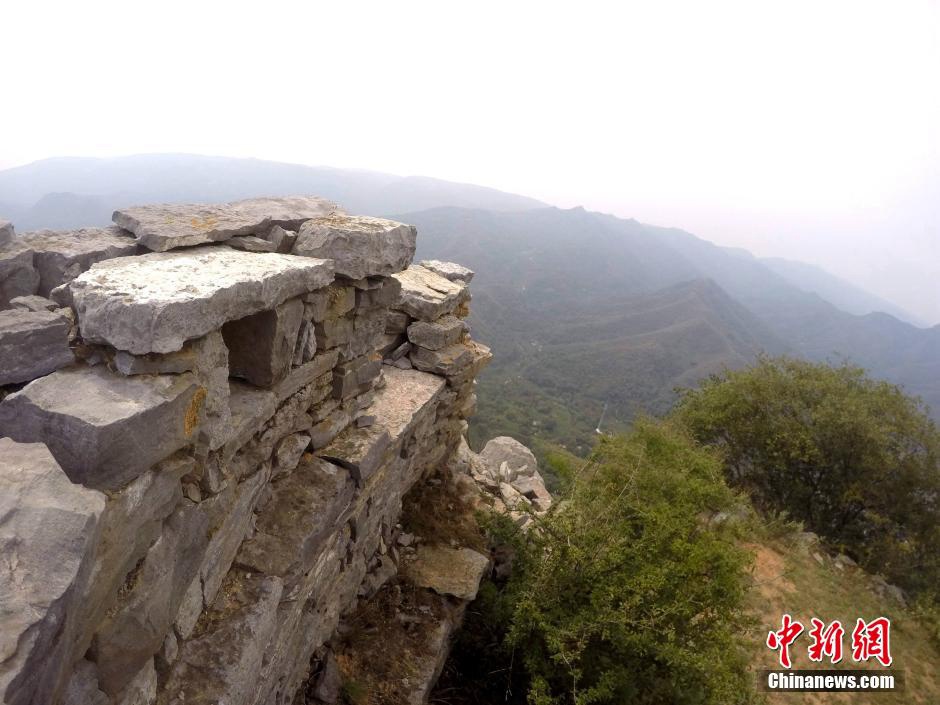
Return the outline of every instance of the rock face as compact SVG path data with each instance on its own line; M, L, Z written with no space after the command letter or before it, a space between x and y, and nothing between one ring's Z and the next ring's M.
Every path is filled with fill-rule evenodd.
M465 285L451 281L423 267L414 265L394 276L401 284L401 293L397 308L414 318L423 321L434 321L448 314L454 313L460 306L469 300L469 293Z
M33 252L12 245L0 250L0 309L7 308L13 298L37 294L39 285L39 275L33 265Z
M431 589L440 594L452 596L462 600L470 601L476 598L478 588L483 577L489 566L489 558L469 548L454 549L449 547L430 545L420 547L414 560L406 563L405 574L408 580L417 586Z
M411 226L379 218L335 214L309 220L301 227L293 250L294 254L333 260L336 273L351 279L360 279L371 276L388 275L401 271L410 263L415 253L416 241L416 229Z
M4 567L0 572L0 695L5 703L29 702L27 694L31 691L48 693L63 664L62 635L69 636L75 627L69 618L69 609L80 581L88 547L94 539L96 525L105 505L105 495L71 483L48 450L39 443L22 444L0 437L0 552Z
M21 309L0 311L0 385L25 382L50 373L73 362L74 358L68 344L70 322L63 316L46 311L32 311Z
M105 368L76 367L59 371L35 381L5 399L0 406L0 433L21 442L45 442L72 481L100 489L112 489L122 486L152 465L192 441L201 417L201 406L206 392L199 394L193 375L153 376L124 378L110 374Z
M296 229L306 220L330 214L339 208L332 202L310 196L296 196L279 198L257 198L216 205L194 204L166 204L141 206L117 210L113 215L114 222L134 234L141 245L150 250L163 252L171 249L227 240L236 236L264 234L274 226Z
M117 227L104 228L89 228L66 231L55 231L47 230L24 233L18 239L16 246L33 251L33 264L39 276L38 294L47 298L53 289L72 280L90 268L95 262L136 255L139 249L133 237L128 232Z
M455 263L436 260L422 260L419 265L451 281L466 284L470 283L474 275L473 271L465 267Z
M0 385L0 439L0 582L0 701L7 705L145 705L164 704L291 705L309 673L311 657L333 637L342 616L395 579L401 557L395 546L404 494L455 460L474 401L473 376L490 358L466 336L467 289L425 269L407 294L399 280L414 252L414 228L378 219L327 216L334 206L318 199L259 199L225 206L156 206L121 210L117 221L136 233L136 240L118 228L34 235L0 249ZM429 659L420 693L426 693L441 664ZM424 364L428 372L385 365L384 354L407 366ZM306 255L283 254L297 239ZM445 653L449 631L440 631L440 654ZM140 252L140 248L189 248L165 252ZM36 294L54 285L50 301Z
M14 226L11 222L0 219L0 248L4 247L12 242L15 236Z
M106 343L135 354L175 352L187 340L203 336L227 322L273 307L291 297L323 287L332 280L332 265L327 261L269 254L259 256L226 248L196 248L185 251L148 255L99 263L72 282L71 289L83 336L87 341Z

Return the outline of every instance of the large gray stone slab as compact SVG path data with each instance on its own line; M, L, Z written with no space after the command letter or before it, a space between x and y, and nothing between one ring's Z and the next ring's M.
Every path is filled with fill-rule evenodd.
M87 270L96 262L139 254L139 247L131 234L120 228L112 226L104 228L88 228L64 231L44 230L24 233L17 239L16 246L33 252L33 265L39 275L38 293L47 298L53 289L72 280Z
M55 371L75 361L68 344L70 323L64 316L46 311L31 311L20 309L0 311L0 385L27 382Z
M407 330L407 335L410 342L421 347L431 350L439 350L449 345L459 342L468 331L468 326L463 320L449 314L434 322L418 321L411 324Z
M126 208L115 211L112 218L116 224L132 232L143 246L151 250L161 252L176 248L227 240L235 236L250 235L264 235L275 225L295 230L306 220L327 215L339 209L335 203L312 196L292 196L276 198L256 198L220 204L155 204Z
M33 251L21 249L14 244L0 250L0 309L8 308L13 298L36 294L39 286L39 274L33 264Z
M446 262L438 260L423 260L419 264L423 267L446 278L451 281L469 284L474 276L474 272L468 268L452 262Z
M348 470L357 483L361 486L372 476L381 465L386 451L392 441L388 432L383 426L374 426L366 428L349 427L324 448L316 451L317 455Z
M403 561L401 570L405 578L416 586L431 589L442 595L449 595L462 600L471 601L476 598L479 585L489 566L489 558L469 548L453 548L445 546L423 545L418 548L416 559L409 561Z
M336 521L349 505L356 487L345 469L316 457L308 456L295 470L272 483L270 498L257 510L256 533L240 547L237 559L238 564L262 573L282 577L289 586L311 569L317 557L322 551L326 538L336 530Z
M100 262L70 284L83 338L91 342L106 343L135 354L175 352L180 349L186 340L201 337L230 321L276 306L288 299L325 286L333 279L332 263L323 260L274 254L255 254L224 248L201 247L178 252L160 253Z
M62 662L74 625L68 614L79 586L90 544L94 541L96 525L105 505L105 495L71 483L48 449L39 443L22 444L0 437L0 551L3 567L0 571L0 702L9 703L49 702L48 697L66 664Z
M533 453L525 446L514 438L506 436L499 436L488 441L479 455L489 469L492 476L499 477L502 481L510 483L521 477L533 476L538 471L538 463ZM507 466L500 472L504 462Z
M279 578L260 575L246 575L232 571L205 621L205 628L196 632L192 638L182 645L179 657L157 697L157 705L247 705L254 702L262 663L277 625L277 608L284 588Z
M464 284L451 281L421 266L413 265L401 272L393 275L401 284L399 300L394 307L409 314L413 318L424 321L434 321L443 316L453 313L464 303L470 300L469 290Z
M308 220L301 227L293 250L294 254L334 260L336 273L351 279L361 279L368 276L389 275L402 270L409 265L414 256L416 244L416 227L384 219L365 216L353 216L336 213L328 216Z
M15 236L15 232L13 224L9 221L0 219L0 248L4 247L12 242Z
M117 604L108 612L108 616L95 635L92 648L98 668L99 687L111 697L118 695L145 664L160 648L175 618L184 594L199 569L208 544L208 522L206 514L200 511L197 505L183 503L166 521L163 532L148 552L141 565L132 572L125 584Z
M138 476L152 465L193 441L201 419L205 390L197 385L192 374L160 376L124 377L110 373L104 366L93 368L81 366L63 369L33 382L0 402L0 433L22 442L45 442L71 480L98 489L117 489Z

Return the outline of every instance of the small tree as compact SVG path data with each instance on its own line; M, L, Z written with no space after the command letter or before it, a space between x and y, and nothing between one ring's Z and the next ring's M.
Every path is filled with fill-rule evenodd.
M832 366L787 358L761 358L754 367L710 377L699 389L684 393L674 414L698 440L723 451L728 478L734 484L747 490L757 505L766 509L784 510L873 571L884 573L890 580L917 591L940 583L940 510L937 505L940 498L940 435L922 403L889 383L870 379L861 368L847 364Z
M721 462L716 453L698 448L685 434L669 425L642 420L628 436L603 439L586 467L576 475L564 500L520 543L508 589L513 607L507 642L517 660L523 661L530 681L529 700L533 705L608 703L732 704L750 702L753 693L736 636L745 621L740 608L745 590L746 555L719 529L708 526L705 517L734 503L734 497L723 481Z

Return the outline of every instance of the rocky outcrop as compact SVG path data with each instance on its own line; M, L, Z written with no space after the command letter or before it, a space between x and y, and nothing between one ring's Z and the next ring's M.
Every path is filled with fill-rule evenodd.
M311 659L333 637L341 618L393 580L403 559L396 546L403 497L436 471L456 464L468 416L474 408L473 377L490 359L489 350L468 338L466 280L411 266L415 228L385 220L347 216L322 199L298 197L206 206L146 206L118 211L116 228L24 235L0 244L0 559L10 570L0 571L0 702L19 705L168 705L173 704L288 705L309 675ZM488 559L459 554L465 580L437 588L466 603ZM442 654L450 631L439 629ZM440 663L427 662L432 677Z
M237 236L260 236L265 239L272 229L278 227L294 230L307 220L326 215L338 210L337 204L315 197L297 196L293 197L248 199L225 204L162 204L141 206L117 210L113 215L114 222L134 235L142 246L153 251L161 252L177 248L224 241Z

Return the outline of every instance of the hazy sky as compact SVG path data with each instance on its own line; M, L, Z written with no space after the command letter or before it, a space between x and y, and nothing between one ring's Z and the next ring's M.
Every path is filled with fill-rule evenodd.
M4 108L0 114L0 169L55 155L101 156L170 151L253 157L440 177L525 193L562 206L582 205L657 224L679 226L716 242L820 264L936 323L940 315L940 0L850 0L574 2L313 2L163 1L154 3L33 0L1 3Z

